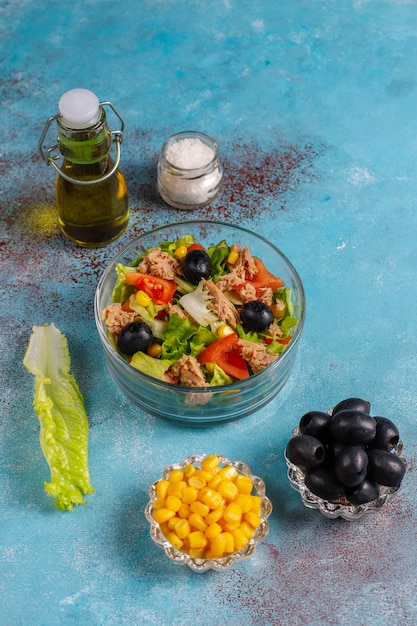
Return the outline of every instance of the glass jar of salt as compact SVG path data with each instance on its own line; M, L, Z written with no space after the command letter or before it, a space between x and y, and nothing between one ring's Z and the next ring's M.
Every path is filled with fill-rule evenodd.
M163 144L158 164L158 191L167 204L175 208L192 210L209 204L219 195L223 174L223 170L218 154L218 146L216 142L206 135L195 131L184 131L171 136Z

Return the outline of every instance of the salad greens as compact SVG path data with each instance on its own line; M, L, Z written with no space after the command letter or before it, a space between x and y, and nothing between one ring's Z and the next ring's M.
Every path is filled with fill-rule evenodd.
M71 510L73 505L84 504L83 496L94 491L90 484L90 478L88 466L88 421L83 398L74 377L70 372L70 357L67 339L53 323L45 326L34 326L24 358L23 363L29 372L35 376L34 397L33 405L40 423L40 442L42 450L50 468L51 481L44 484L46 492L55 499L55 506L62 510Z
M175 293L171 301L157 304L152 299L147 307L137 303L135 293L144 287L126 280L126 275L130 272L139 272L136 276L143 276L137 268L149 253L157 248L175 259L177 250L182 246L188 248L196 243L191 235L185 235L174 241L163 242L139 255L128 266L118 262L116 269L117 276L112 295L112 302L121 304L124 311L129 311L137 314L137 319L149 325L155 340L161 347L159 359L139 351L129 359L131 365L146 374L161 379L170 366L174 364L185 355L197 358L203 350L219 339L218 330L227 323L212 309L210 296L202 280L196 285L189 283L180 272L173 279L176 285ZM261 292L271 286L273 303L279 302L282 312L273 318L279 332L274 335L267 330L263 332L246 331L239 322L232 330L240 338L260 345L270 353L278 355L284 351L291 340L291 331L298 321L294 316L294 310L290 289L282 285L282 281L268 272L260 260L264 272L262 276L273 283L251 283ZM209 246L206 250L210 258L211 268L210 280L216 285L220 279L231 271L227 261L231 250L230 246L224 240L215 245ZM223 363L219 362L209 369L203 365L203 372L208 385L222 385L234 381L222 368ZM229 301L239 309L243 303L238 291L231 287L225 294ZM117 350L117 337L114 335L109 338ZM180 310L187 315L179 314Z

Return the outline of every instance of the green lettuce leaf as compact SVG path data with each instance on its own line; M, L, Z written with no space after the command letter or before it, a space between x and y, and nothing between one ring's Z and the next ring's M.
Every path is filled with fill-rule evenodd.
M162 358L174 362L178 360L185 354L197 357L204 347L210 344L216 339L216 335L206 328L201 326L197 327L188 319L183 319L175 312L169 319L167 328L163 335L162 350Z
M112 296L112 303L122 303L129 298L131 294L135 292L135 286L129 285L125 282L125 276L127 271L132 271L132 267L124 265L121 263L117 263L116 268L117 278L113 289Z
M229 376L216 364L215 363L213 375L211 379L210 384L212 386L219 386L233 383L233 379Z
M212 268L211 269L211 274L214 282L216 283L219 277L227 273L228 271L226 268L226 260L230 252L230 249L227 245L225 241L221 241L217 246L213 246L209 247L207 251L211 259Z
M88 421L83 398L74 377L70 372L70 357L67 339L53 324L34 327L23 361L24 366L35 378L33 406L40 422L40 442L42 450L50 468L51 482L44 484L46 492L55 499L55 506L62 510L71 510L73 505L84 504L83 496L94 491L90 484L90 478L88 466Z
M130 364L136 369L148 375L160 380L165 372L170 366L172 363L171 361L162 359L157 359L139 351L134 354L131 359Z

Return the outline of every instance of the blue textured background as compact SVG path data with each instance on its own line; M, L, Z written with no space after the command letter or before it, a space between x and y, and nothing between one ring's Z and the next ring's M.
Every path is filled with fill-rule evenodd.
M0 623L5 626L108 625L293 625L298 626L387 624L407 626L417 623L416 415L417 385L416 331L417 231L417 2L410 0L294 0L290 1L220 0L89 0L71 2L0 1L1 106L0 183L1 306L0 311ZM309 310L296 368L285 391L262 411L238 422L202 430L170 425L142 413L119 394L105 368L93 319L94 290L105 265L129 239L153 226L189 217L219 219L251 228L268 237L293 261L305 285ZM246 462L265 482L274 507L269 534L250 559L225 573L199 575L170 563L150 539L144 513L148 487L167 465L193 453L215 451ZM409 464L402 490L384 510L355 523L328 520L305 508L287 481L282 449L303 412L327 408L344 397L357 395L371 400L374 412L392 418L399 426ZM36 145L48 116L55 114L61 93L76 86L93 89L101 100L112 100L126 120L121 166L129 185L131 216L128 230L119 241L101 250L81 250L59 235L54 210L54 173L40 158ZM42 489L50 474L39 445L39 426L32 407L33 377L21 366L32 325L53 322L68 336L74 374L83 393L90 421L90 473L95 490L87 505L67 513L57 511ZM162 142L171 133L188 129L204 131L218 140L226 171L223 193L211 207L190 214L167 208L155 192L156 160Z

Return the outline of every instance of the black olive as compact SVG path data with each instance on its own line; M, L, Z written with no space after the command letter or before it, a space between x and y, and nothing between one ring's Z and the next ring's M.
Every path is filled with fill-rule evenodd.
M274 318L272 311L268 305L260 301L254 300L243 305L240 312L240 318L243 326L246 331L264 332L273 322Z
M337 478L345 485L348 487L354 487L360 484L365 479L368 463L368 458L367 454L363 448L356 446L345 446L336 456L334 462L334 467Z
M379 488L377 484L365 478L361 483L350 490L348 490L346 495L350 503L356 506L374 501L379 497Z
M396 487L400 485L406 470L406 465L402 459L394 454L384 450L376 449L370 449L368 452L368 467L367 478L379 484L390 487Z
M206 251L197 249L194 249L187 253L182 262L181 268L184 276L190 283L197 285L201 279L208 279L211 273L211 261L210 257Z
M324 500L333 501L337 500L345 494L346 488L337 478L333 470L327 466L320 466L310 470L306 473L305 482L306 487L313 493Z
M139 351L145 352L153 342L153 336L150 328L145 322L132 322L123 328L118 338L118 349L124 354L131 356Z
M334 415L340 411L349 409L350 410L357 410L369 414L371 406L369 402L365 400L358 398L348 398L341 401L334 407L332 411L332 415Z
M330 431L330 425L332 418L330 414L317 411L310 411L302 416L299 423L300 432L303 434L307 434L316 437L324 443L329 439Z
M338 412L332 419L331 428L332 435L337 439L349 445L364 445L370 443L375 436L376 430L376 420L368 414L357 410L351 410L347 409Z
M374 440L372 442L372 447L387 450L393 449L399 443L399 432L395 424L390 420L380 416L374 418L376 421L376 432Z
M317 439L309 435L305 435L301 434L296 436L289 440L286 450L286 455L290 462L303 469L307 469L315 467L323 462L325 458L325 449L322 443Z

